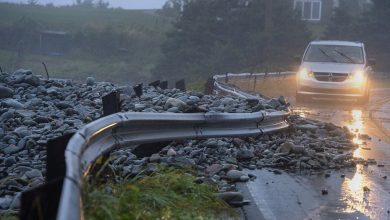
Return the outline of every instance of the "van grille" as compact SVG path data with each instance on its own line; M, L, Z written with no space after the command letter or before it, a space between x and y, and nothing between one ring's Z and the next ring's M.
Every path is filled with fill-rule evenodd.
M338 73L320 72L314 72L314 76L316 80L320 81L337 82L341 82L345 81L348 77L349 74L347 73Z

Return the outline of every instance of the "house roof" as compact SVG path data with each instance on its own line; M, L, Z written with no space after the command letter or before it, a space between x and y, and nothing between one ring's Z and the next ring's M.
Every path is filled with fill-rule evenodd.
M324 41L326 40L322 41L312 41L311 44L318 45L331 45L348 46L361 46L364 44L360 42L347 41L343 41L329 40Z

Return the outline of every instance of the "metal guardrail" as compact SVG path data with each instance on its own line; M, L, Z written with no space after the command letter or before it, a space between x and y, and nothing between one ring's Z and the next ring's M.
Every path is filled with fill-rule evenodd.
M66 173L61 195L60 203L57 215L57 219L62 220L74 220L82 218L82 211L81 194L83 179L88 173L90 166L94 160L104 153L116 148L126 146L132 146L145 143L150 143L168 140L174 140L192 138L230 137L239 136L253 136L280 130L288 127L289 125L285 119L289 114L285 112L274 112L272 113L260 112L254 113L197 113L191 114L169 113L160 114L158 113L118 113L102 118L90 123L76 133L70 140L65 151Z

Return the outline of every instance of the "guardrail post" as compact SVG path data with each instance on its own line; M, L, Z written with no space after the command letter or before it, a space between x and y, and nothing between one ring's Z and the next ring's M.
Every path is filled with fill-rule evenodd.
M46 183L34 188L22 192L21 201L20 219L24 220L31 219L41 219L43 220L56 219L60 199L63 182L66 173L65 154L65 150L68 143L73 134L68 134L57 138L49 140L46 146L47 155L46 162Z
M168 81L162 81L160 84L160 88L164 90L168 88Z
M139 84L137 84L137 85L133 87L133 89L136 94L136 96L141 97L143 93L143 84L141 83Z
M160 80L157 80L148 84L150 85L148 86L152 86L156 88L157 87L160 85Z
M182 80L177 81L175 85L175 89L176 88L184 92L186 91L186 87L184 79L180 79Z
M120 95L118 92L114 91L102 97L103 109L103 116L105 116L116 113L121 111L120 108Z
M214 81L215 81L213 77L209 77L206 82L204 86L204 93L207 94L212 94L212 93L214 89Z

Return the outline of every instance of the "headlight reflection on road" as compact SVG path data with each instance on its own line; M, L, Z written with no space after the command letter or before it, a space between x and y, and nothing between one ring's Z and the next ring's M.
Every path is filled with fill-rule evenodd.
M358 137L358 134L362 132L363 126L362 110L352 110L350 114L351 114L351 119L348 123L347 126L350 130L352 132L357 135L353 138L353 142L357 144L361 144L361 142Z

